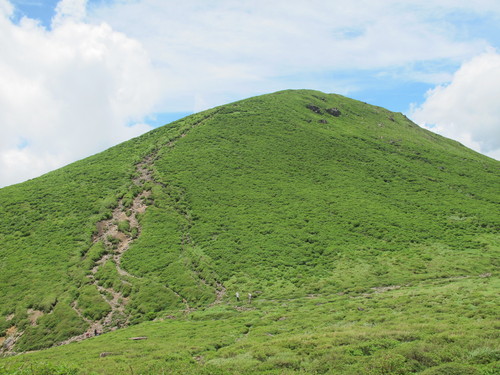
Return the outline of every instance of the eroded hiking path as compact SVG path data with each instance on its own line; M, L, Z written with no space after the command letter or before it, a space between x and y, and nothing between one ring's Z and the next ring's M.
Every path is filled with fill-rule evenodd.
M113 263L122 283L131 284L126 279L136 278L121 267L121 259L123 255L129 248L131 243L142 231L137 217L146 211L151 195L151 191L145 188L146 182L153 181L150 168L154 157L150 155L136 166L136 176L132 182L137 187L144 187L142 191L133 198L132 202L127 203L125 198L121 198L114 209L111 218L97 222L97 231L92 240L92 244L103 243L107 252L97 261L87 276L111 309L102 319L94 321L85 316L79 308L77 301L72 302L72 307L82 319L86 321L89 325L88 329L82 334L63 341L60 345L85 339L129 324L129 318L125 310L128 300L121 292L110 287L104 287L98 278L98 271L109 262Z
M156 148L135 166L136 172L130 181L130 190L118 200L106 219L98 222L89 248L80 265L88 270L87 274L88 282L80 287L70 306L88 326L85 332L55 345L61 345L86 339L130 324L131 316L127 308L130 290L147 281L139 275L132 275L122 267L122 257L129 249L133 242L141 233L139 218L153 202L151 188L155 186L160 187L168 195L171 187L154 180L152 174L152 166L162 152L168 152L176 147L178 141L183 138L193 129L205 123L221 110L215 110L208 114L193 116L186 119L184 124L170 134L170 138L162 144L158 144ZM207 277L206 272L200 272L190 258L191 254L190 249L195 246L189 232L193 224L189 210L179 206L174 198L172 208L185 218L184 226L181 230L182 251L180 257L188 271L199 284L212 289L214 293L214 299L211 304L202 306L186 291L185 285L167 282L164 286L173 292L184 305L184 309L178 311L185 314L222 303L227 290L214 271ZM17 340L25 333L12 326L0 340L0 353L13 353ZM28 310L27 312L33 326L37 326L37 320L45 312ZM97 303L90 303L81 296L87 297L84 289L92 292L90 297ZM12 319L13 315L5 318L7 322ZM180 188L174 185L174 189Z
M98 320L93 320L84 314L77 301L73 301L71 305L76 312L89 326L84 333L61 342L60 345L82 340L105 332L112 331L129 324L130 317L127 312L126 307L129 300L121 291L108 287L99 279L100 271L110 267L108 262L112 262L122 284L128 284L141 277L129 273L121 267L122 256L129 248L131 244L141 233L141 227L138 220L138 216L145 213L148 206L152 203L151 190L152 183L166 187L152 178L152 166L158 155L158 149L144 158L141 162L136 165L136 172L131 185L132 191L138 192L131 201L130 196L119 199L110 218L98 222L96 226L96 232L92 238L92 245L102 243L107 251L95 263L87 276L90 282L97 290L103 299L109 306L109 312ZM208 307L222 303L226 290L222 283L215 277L209 282L194 268L192 271L199 282L215 289L215 300ZM181 240L184 253L187 246L194 245L189 232L192 225L192 220L190 214L179 206L173 206L176 211L186 219L186 223ZM183 130L178 136L174 136L166 145L169 149L175 147L177 141L187 135L190 130L198 126L213 116L217 112L196 121L188 128ZM173 286L164 285L169 289L182 301L185 307L183 314L189 314L197 309L190 306L187 298L183 296L182 290L177 290Z

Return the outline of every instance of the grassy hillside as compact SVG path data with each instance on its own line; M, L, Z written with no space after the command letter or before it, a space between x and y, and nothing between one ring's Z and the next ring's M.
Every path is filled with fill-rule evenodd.
M44 374L43 370L60 370L64 373L99 374L133 373L138 374L249 374L257 373L276 374L435 374L497 374L499 355L497 334L494 329L496 316L494 298L499 285L492 277L471 276L464 278L444 278L391 289L379 289L360 294L320 294L305 297L234 303L152 322L147 322L77 343L10 358L0 363L0 370L9 374L20 367L27 372ZM146 340L133 341L129 338L146 336Z
M336 95L302 90L281 92L252 98L193 115L42 177L0 190L0 337L5 353L35 350L66 342L88 340L0 361L0 373L12 371L25 361L36 364L29 371L42 373L54 363L71 363L85 373L102 368L98 373L173 370L180 373L241 373L248 372L363 373L494 374L499 358L494 327L499 247L500 163L416 126L402 115ZM132 336L148 336L147 340L130 341ZM93 335L131 326L97 337ZM63 364L59 372L72 372ZM100 359L99 352L113 353Z

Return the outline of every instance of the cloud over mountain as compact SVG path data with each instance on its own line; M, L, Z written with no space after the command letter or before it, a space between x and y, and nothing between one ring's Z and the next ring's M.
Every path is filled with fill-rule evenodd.
M0 27L0 44L3 52L0 61L0 77L3 83L0 87L0 182L4 185L32 177L104 149L152 128L140 122L142 118L150 112L159 95L160 83L147 53L139 43L123 34L115 31L107 23L89 24L78 21L84 16L81 7L60 3L51 31L42 27L34 20L24 17L17 25L10 20L13 10L9 3L1 0Z
M500 108L497 101L500 96L500 54L492 51L474 58L464 64L454 75L450 83L445 85L440 85L427 93L427 98L423 104L413 109L411 115L414 120L436 132L450 138L458 140L467 146L500 160Z

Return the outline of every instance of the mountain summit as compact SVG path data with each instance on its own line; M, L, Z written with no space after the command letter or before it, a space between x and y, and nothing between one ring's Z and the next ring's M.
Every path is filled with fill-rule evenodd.
M46 351L52 359L78 344L108 353L103 344L125 331L140 338L140 327L151 336L174 327L183 338L162 351L173 358L162 368L197 373L207 366L230 372L289 370L322 373L402 373L437 370L447 363L476 371L493 363L489 338L493 316L490 297L499 245L499 162L479 154L458 143L422 129L401 114L337 95L305 90L289 90L243 100L189 116L83 160L24 183L0 189L0 345L5 353L30 351L73 342L83 342ZM210 336L200 327L193 331L196 320L212 326ZM148 366L136 364L131 356L124 364L152 371ZM449 340L458 323L463 327L462 335ZM92 368L92 358L71 360ZM424 354L440 345L438 352L431 360ZM197 348L187 354L180 341ZM152 332L150 320L164 320ZM103 373L114 372L120 366L104 367ZM91 341L85 339L120 329ZM315 315L317 326L307 320ZM330 335L343 336L342 343ZM307 342L317 349L306 350ZM442 332L436 342L433 333Z

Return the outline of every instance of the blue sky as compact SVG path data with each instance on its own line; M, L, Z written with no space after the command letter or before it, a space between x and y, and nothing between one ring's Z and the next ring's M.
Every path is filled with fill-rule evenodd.
M39 20L46 27L50 27L51 20L55 13L55 8L59 0L16 0L10 2L16 7L13 19L18 22L23 17L27 17Z
M496 104L500 93L500 2L493 0L378 0L247 0L185 0L181 2L170 0L0 0L0 79L5 83L0 89L0 186L19 182L99 151L156 127L198 111L251 96L291 88L306 88L337 93L406 114L417 123L500 160L500 107Z

